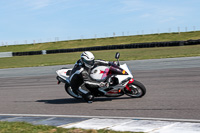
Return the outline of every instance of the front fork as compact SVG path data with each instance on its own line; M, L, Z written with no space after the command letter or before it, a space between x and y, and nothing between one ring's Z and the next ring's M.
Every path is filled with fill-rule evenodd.
M133 77L132 80L131 78L125 87L128 91L131 91L131 88L128 86L134 82L134 81Z

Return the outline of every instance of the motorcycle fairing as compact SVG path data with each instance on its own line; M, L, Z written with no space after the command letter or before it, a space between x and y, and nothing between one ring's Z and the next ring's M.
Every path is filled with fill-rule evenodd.
M123 81L128 78L131 77L129 78L133 78L133 76L127 65L128 64L126 64L120 65L121 68L126 71L128 75L116 75L117 79L118 77L119 83L119 84L123 82L121 81Z
M57 75L59 75L59 77L68 82L69 84L70 82L69 76L71 75L67 75L67 72L73 70L71 69L61 69L56 71Z
M108 66L98 66L93 69L92 70L90 74L90 76L91 78L96 80L99 81L104 81L107 77L109 70L110 67Z
M114 75L128 75L128 73L123 69L118 66L119 65L112 64L110 68L109 74Z

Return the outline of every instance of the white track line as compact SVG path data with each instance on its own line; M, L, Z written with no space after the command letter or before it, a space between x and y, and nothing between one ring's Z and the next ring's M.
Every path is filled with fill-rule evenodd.
M180 119L164 118L158 118L142 117L124 117L108 116L91 116L75 115L52 115L36 114L0 114L0 116L22 116L26 117L24 116L41 117L67 117L82 118L98 118L113 119L126 119L141 120L150 120L165 121L183 122L191 122L200 123L200 120L194 119Z

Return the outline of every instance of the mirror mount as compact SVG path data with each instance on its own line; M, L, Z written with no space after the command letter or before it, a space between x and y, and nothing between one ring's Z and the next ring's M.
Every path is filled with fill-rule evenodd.
M120 53L118 51L115 56L115 57L117 60L117 65L119 66L120 65L119 62Z

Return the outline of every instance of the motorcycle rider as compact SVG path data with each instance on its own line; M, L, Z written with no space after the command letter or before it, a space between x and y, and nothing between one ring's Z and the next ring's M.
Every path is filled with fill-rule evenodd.
M72 88L76 94L80 94L84 100L88 102L88 103L92 103L94 98L93 94L90 91L90 89L97 89L100 87L107 87L110 85L106 82L99 82L95 80L90 77L90 73L93 68L97 66L103 65L104 66L110 66L112 62L100 60L95 60L95 58L94 56L91 52L87 51L86 51L81 54L81 59L78 60L75 64L73 69L72 70L70 77L70 84ZM82 89L78 88L81 86Z

